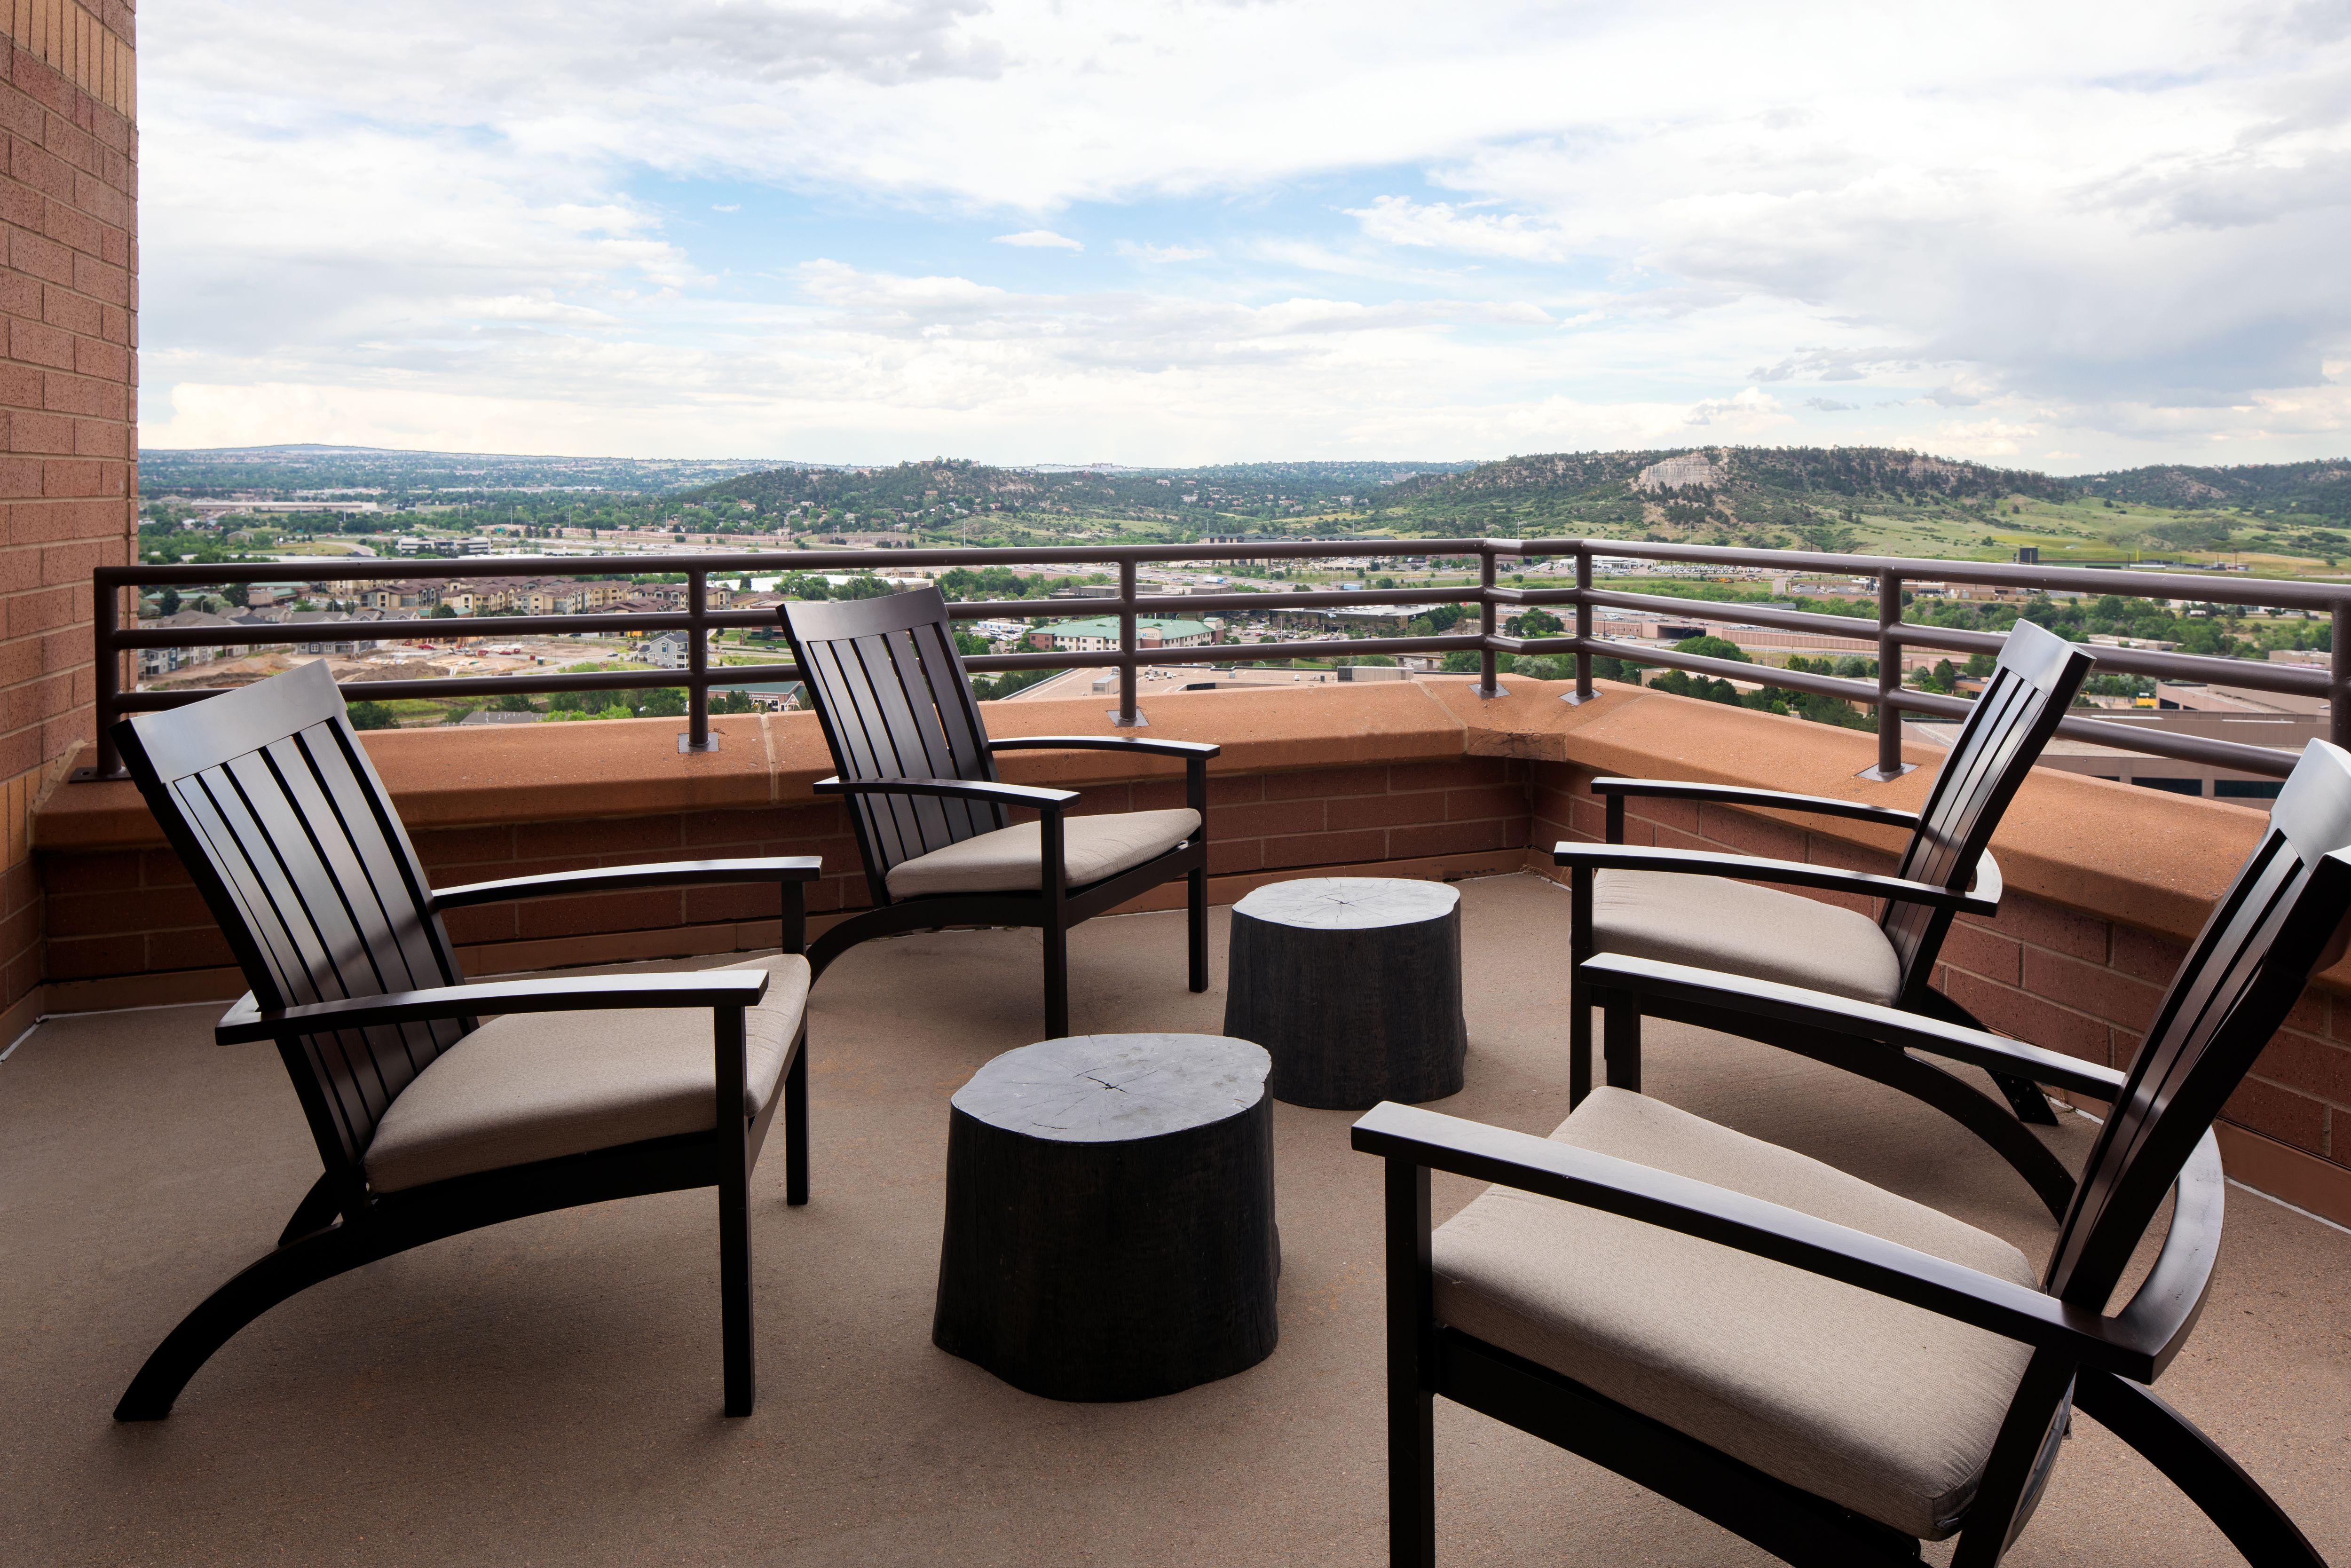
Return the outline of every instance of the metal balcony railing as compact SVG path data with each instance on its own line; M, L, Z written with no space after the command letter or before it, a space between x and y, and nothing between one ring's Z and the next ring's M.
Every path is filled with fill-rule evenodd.
M1380 539L1180 545L797 551L702 555L321 561L340 580L642 574L651 561L686 579L686 608L667 612L417 619L413 635L482 641L527 634L689 632L687 668L368 682L360 695L377 698L684 687L689 698L682 750L708 750L711 685L799 680L792 664L710 668L707 638L713 630L774 626L774 612L709 609L709 577L879 568L1019 566L1114 567L1120 582L1114 599L956 602L949 609L958 620L1115 615L1120 628L1115 653L1036 652L968 658L975 672L1108 667L1120 673L1115 724L1139 726L1138 666L1364 654L1480 653L1479 695L1499 695L1499 654L1573 654L1575 704L1593 699L1590 663L1596 655L1848 700L1872 706L1878 716L1879 778L1900 772L1900 712L1962 718L1968 700L1901 686L1903 647L1997 653L2004 635L1907 622L1902 616L1905 582L1949 582L2318 612L2332 619L2329 668L2098 646L2097 671L2233 685L2328 699L2331 739L2351 747L2351 652L2345 643L2351 585L1600 539ZM168 628L121 624L123 591L155 586L284 581L287 562L106 566L94 570L98 752L81 779L124 777L110 729L121 714L166 708L211 695L207 688L147 693L123 686L123 655L143 648L284 644L309 640L292 625ZM1142 649L1135 630L1140 615L1435 602L1475 603L1478 631L1432 636ZM1605 605L1875 642L1878 670L1876 684L1596 639L1592 611ZM1385 590L1311 590L1148 596L1137 592L1140 564L1383 557L1468 557L1478 564L1478 585ZM1596 557L1865 576L1877 583L1876 620L1594 588L1592 563ZM2283 751L2069 716L2059 734L2122 749L2283 779L2294 759ZM1573 606L1573 634L1520 639L1499 634L1497 615L1505 606ZM1498 587L1499 562L1573 558L1574 587ZM371 624L391 638L411 623L394 617Z

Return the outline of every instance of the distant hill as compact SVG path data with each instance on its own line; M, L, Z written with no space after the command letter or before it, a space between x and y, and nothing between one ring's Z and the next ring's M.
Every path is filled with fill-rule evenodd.
M2305 513L2339 521L2351 519L2351 461L2337 459L2293 464L2226 466L2155 465L2094 476L2074 482L2084 492L2120 502L2183 509L2240 507L2264 512Z
M2004 469L1888 448L1724 448L1535 455L1477 465L1464 472L1426 476L1395 486L1375 500L1370 522L1407 533L1520 537L1579 531L1598 536L1767 546L1799 542L1831 550L1852 548L1860 516L1982 514L2011 496L2062 501L2074 494L2070 482L2027 471Z
M1337 462L1276 463L1158 469L1041 465L1034 468L997 467L964 460L939 458L885 466L831 468L779 468L743 476L686 492L680 501L710 505L745 502L766 517L803 506L861 517L925 517L955 507L1167 522L1215 532L1221 517L1270 520L1366 506L1378 492L1416 476L1468 470L1467 463Z
M593 489L643 495L660 494L776 465L774 460L643 459L416 451L305 444L206 449L141 449L139 460L143 495L226 496L250 493L261 498L286 499L306 491L359 490L443 499L554 489Z

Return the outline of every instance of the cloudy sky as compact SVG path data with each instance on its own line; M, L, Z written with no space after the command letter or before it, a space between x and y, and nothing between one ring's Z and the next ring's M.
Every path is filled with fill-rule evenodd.
M1172 464L1311 457L1461 458L1588 447L1886 443L2068 473L2154 461L2266 462L2351 452L2351 4L1584 5L737 0L179 0L141 16L143 444L159 447L306 441L493 451L880 461L927 455Z

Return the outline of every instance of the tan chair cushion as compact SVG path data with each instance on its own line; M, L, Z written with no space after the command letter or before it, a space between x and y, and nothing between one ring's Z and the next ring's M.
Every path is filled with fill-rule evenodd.
M489 1019L431 1063L393 1102L381 1120L364 1162L370 1184L377 1191L394 1191L447 1178L658 1137L710 1129L714 1125L715 1061L710 1009L656 1009L509 1014ZM767 969L771 977L765 998L746 1014L746 1116L765 1111L799 1026L811 979L806 958L785 954L718 967Z
M1882 1005L1892 1004L1899 988L1899 963L1890 944L1874 919L1855 911L1789 892L1720 877L1668 873L1602 870L1594 877L1593 906L1596 951L1704 967L1840 995Z
M1783 1480L1920 1539L1945 1538L1972 1499L2004 1414L2030 1356L2026 1347L1924 1311L1741 1252L1551 1198L1494 1186L1438 1228L1434 1236L1436 1314L1452 1327L1553 1370ZM1552 1140L1762 1198L2023 1285L2036 1282L2032 1265L2006 1241L1805 1157L1624 1090L1600 1088L1552 1135Z
M1042 851L1040 824L1031 822L981 834L896 865L886 874L886 885L893 897L956 893L1039 891L1041 884ZM1200 814L1188 809L1067 817L1064 823L1064 857L1068 884L1075 888L1137 867L1184 842L1201 827Z

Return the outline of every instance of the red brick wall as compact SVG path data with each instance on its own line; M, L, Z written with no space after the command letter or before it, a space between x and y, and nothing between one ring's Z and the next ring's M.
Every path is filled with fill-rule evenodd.
M1455 876L1519 869L1529 835L1527 764L1498 758L1462 759L1246 774L1211 779L1211 871L1218 901L1229 902L1257 882L1312 869L1387 865L1419 874ZM173 853L160 850L47 853L42 860L48 890L47 977L62 1000L82 1008L235 994L227 948ZM425 830L413 835L433 881L441 885L630 862L753 855L820 854L829 873L808 893L814 915L865 906L868 895L845 810L827 803L601 820ZM529 901L451 913L447 925L473 973L774 946L775 894L757 888L706 887ZM1081 813L1182 806L1181 780L1092 786L1081 791ZM1139 906L1180 903L1180 885Z
M131 5L117 0L87 8L60 0L15 0L0 11L7 35L0 107L6 165L0 176L0 313L7 334L0 350L0 811L5 811L5 867L0 870L0 1047L30 1019L41 975L42 902L27 842L30 810L89 737L94 691L89 574L95 565L124 563L135 535L136 133L131 113Z
M1954 925L1933 982L1995 1030L2116 1069L2127 1067L2185 950L2176 942L2011 890L1995 920L1966 915ZM2226 1109L2223 1121L2342 1166L2351 1166L2351 1005L2314 986ZM1880 872L1891 870L1891 858L1865 852L1845 841L1719 807L1628 800L1625 841L1672 848L1719 849ZM1533 782L1533 837L1538 846L1567 837L1599 842L1604 836L1604 807L1586 789L1593 771L1559 764L1538 764ZM1815 893L1825 899L1875 911L1874 901ZM2346 1136L2338 1145L2332 1123L2346 1116Z

